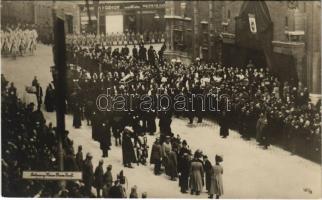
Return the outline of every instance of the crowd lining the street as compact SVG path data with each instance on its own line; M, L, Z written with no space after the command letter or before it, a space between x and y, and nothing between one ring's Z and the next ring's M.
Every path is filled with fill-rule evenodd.
M154 164L154 174L159 175L164 171L170 180L176 181L179 177L180 192L200 195L205 185L210 198L223 196L222 167L223 156L215 155L216 165L211 164L207 156L197 149L193 154L187 143L171 130L172 117L187 117L191 125L197 117L197 123L202 123L204 116L214 119L220 126L220 134L223 138L228 137L230 129L235 129L247 140L253 137L266 149L271 144L280 145L294 153L299 154L314 160L320 155L321 133L320 115L321 101L314 105L310 102L308 90L302 84L291 79L287 82L280 82L277 76L273 75L267 70L250 64L243 68L227 67L217 63L205 63L198 59L190 65L183 64L180 60L166 61L164 56L165 44L157 54L151 45L148 51L141 42L138 48L134 46L131 55L129 47L125 46L120 49L108 47L95 42L79 42L75 39L68 40L68 90L67 101L68 113L73 114L73 127L80 128L84 119L92 128L92 138L100 143L103 157L107 157L112 144L111 137L115 137L115 146L121 145L124 167L133 168L132 164L147 164L148 152L146 133L152 135L156 134L156 118L159 118L160 135L151 147L150 164ZM75 155L73 141L68 138L68 130L63 140L65 170L76 171L80 169L83 173L83 181L68 182L62 190L55 182L28 181L21 179L22 170L58 170L58 161L57 136L51 122L47 126L41 110L42 100L37 97L37 110L32 103L27 105L17 98L15 86L11 84L2 76L2 121L3 147L2 165L3 189L5 196L78 197L94 197L91 191L93 185L97 190L96 197L125 197L125 177L121 172L114 184L110 164L104 173L102 159L94 171L91 154L87 153L84 162L81 145ZM147 95L156 100L163 94L172 98L177 95L186 96L190 101L197 93L212 98L218 98L212 94L217 89L228 98L220 99L216 112L207 107L203 111L201 99L196 99L196 108L188 103L188 109L183 111L162 109L157 112L156 105L149 111L141 111L138 105L142 102L139 95ZM97 96L106 92L106 88L111 88L111 96L123 95L126 99L131 95L135 95L133 111L116 112L112 111L99 111L95 104ZM46 111L52 113L55 109L55 89L51 83L47 88L44 102ZM131 197L137 197L136 187L132 187ZM168 102L161 102L161 108L165 108Z

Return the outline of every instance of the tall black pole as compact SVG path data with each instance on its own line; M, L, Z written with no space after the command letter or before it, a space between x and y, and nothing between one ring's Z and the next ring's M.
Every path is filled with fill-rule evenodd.
M54 61L55 67L54 65L53 75L56 94L56 120L57 134L59 142L59 149L58 147L59 154L59 158L60 170L62 171L64 170L63 161L63 149L62 142L65 136L66 136L65 131L65 115L66 107L65 103L66 97L66 83L67 85L66 76L66 48L65 39L64 20L57 15L55 9L53 13L54 28L53 26L54 32L54 44L53 49L54 57Z

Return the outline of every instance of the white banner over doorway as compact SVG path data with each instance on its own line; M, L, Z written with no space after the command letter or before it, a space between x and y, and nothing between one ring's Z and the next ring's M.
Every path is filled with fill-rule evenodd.
M249 20L250 31L254 34L258 33L257 32L257 29L255 15L253 14L248 14Z

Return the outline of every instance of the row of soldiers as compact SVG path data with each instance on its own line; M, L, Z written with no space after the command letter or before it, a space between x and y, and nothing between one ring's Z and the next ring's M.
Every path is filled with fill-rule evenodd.
M141 34L139 33L129 32L121 33L115 32L117 33L103 34L99 35L91 34L84 34L74 35L76 34L68 35L66 37L66 41L69 43L85 46L93 46L97 44L101 44L106 46L109 45L113 46L116 45L137 45L141 43L151 44L160 43L164 43L165 41L165 37L163 32L145 32Z
M33 54L36 49L38 34L35 28L29 26L25 27L19 25L15 26L13 25L9 26L9 25L4 27L1 31L1 52L2 56L13 56L14 58L17 56L22 56L28 54Z

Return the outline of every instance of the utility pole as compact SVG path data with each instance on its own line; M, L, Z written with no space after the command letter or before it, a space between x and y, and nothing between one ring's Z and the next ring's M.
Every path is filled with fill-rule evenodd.
M54 0L53 11L53 25L54 41L53 50L54 66L52 72L56 94L56 133L58 138L59 144L58 148L59 160L59 170L62 171L64 170L63 153L63 147L62 142L65 136L66 136L65 131L65 112L66 108L65 104L66 94L66 83L67 85L66 76L66 53L65 34L64 21L63 17L58 17L56 6Z

